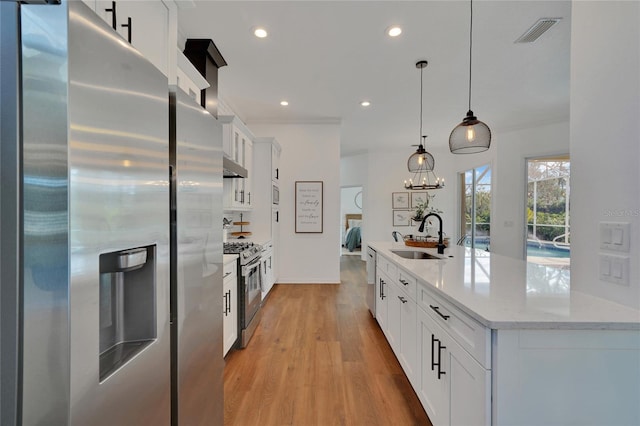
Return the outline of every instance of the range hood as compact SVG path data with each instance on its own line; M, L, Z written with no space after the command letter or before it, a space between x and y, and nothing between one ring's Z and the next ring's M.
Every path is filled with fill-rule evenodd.
M239 164L230 159L223 155L223 178L244 178L248 177L248 173L247 169L243 167Z

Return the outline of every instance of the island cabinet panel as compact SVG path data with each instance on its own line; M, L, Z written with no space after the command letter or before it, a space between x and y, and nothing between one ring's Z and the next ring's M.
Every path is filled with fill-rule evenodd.
M503 425L546 424L600 425L640 425L640 330L496 330L494 340L493 413L494 424Z
M383 329L385 335L397 358L400 360L401 345L401 302L399 298L402 297L400 291L396 285L392 282L388 287L388 293L389 297L387 303L387 321L386 330Z
M438 377L438 361L440 358L438 342L438 337L445 333L423 309L418 309L418 356L420 361L419 372L420 379L417 391L418 396L433 426L449 424L449 381L444 379L442 376Z
M420 376L418 395L434 426L447 425L489 425L491 421L491 370L485 368L466 351L433 317L422 308L418 308L418 341L420 357Z
M491 359L490 354L490 343L491 335L490 330L442 298L435 295L428 285L420 284L418 287L418 305L423 309L440 325L452 336L457 340L462 347L469 352L485 367L490 368Z
M447 259L423 260L398 256L393 252L401 247L400 243L375 242L369 244L377 253L378 278L381 278L386 314L377 318L394 352L434 426L465 425L529 426L534 425L640 425L640 311L575 291L555 287L552 294L548 293L550 279L565 279L566 271L456 246L446 248ZM473 273L479 264L489 282L473 283ZM427 253L435 254L435 250L426 249Z

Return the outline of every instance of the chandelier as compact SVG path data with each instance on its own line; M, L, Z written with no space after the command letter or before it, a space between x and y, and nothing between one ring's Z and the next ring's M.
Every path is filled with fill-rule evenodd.
M434 172L435 159L432 154L426 151L424 147L426 144L426 135L423 135L423 70L429 63L425 60L421 60L416 63L416 68L420 69L420 135L421 139L416 152L411 155L407 162L408 171L414 173L413 178L404 181L404 188L410 190L418 190L439 189L444 186L444 180L437 177Z

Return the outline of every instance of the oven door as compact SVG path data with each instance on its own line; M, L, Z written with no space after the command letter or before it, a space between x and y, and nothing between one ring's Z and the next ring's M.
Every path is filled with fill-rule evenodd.
M262 298L261 294L262 280L262 275L260 257L258 257L246 265L242 266L242 274L244 285L243 291L244 293L244 316L242 319L242 328L246 328L253 318L260 307Z

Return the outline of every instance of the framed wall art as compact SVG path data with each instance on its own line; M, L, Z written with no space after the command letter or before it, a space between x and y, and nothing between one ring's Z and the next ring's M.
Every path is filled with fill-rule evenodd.
M392 210L393 218L393 227L407 226L411 226L411 218L412 210Z
M410 208L410 201L408 192L392 192L392 209L406 209Z
M323 181L295 181L295 233L323 233Z
M412 192L411 195L411 208L415 209L416 208L417 208L419 204L422 204L428 201L428 194L425 190L424 192L420 191L422 192Z

